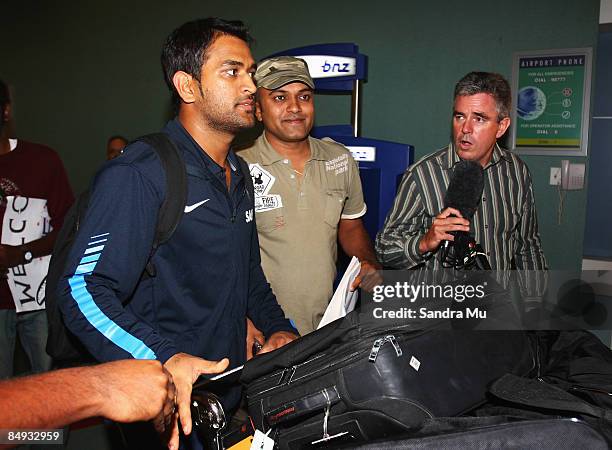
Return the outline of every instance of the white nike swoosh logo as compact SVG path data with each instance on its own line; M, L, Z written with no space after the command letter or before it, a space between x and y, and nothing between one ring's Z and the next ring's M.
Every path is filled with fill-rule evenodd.
M187 205L184 210L185 213L189 213L191 212L200 206L204 204L210 200L211 199L208 199L201 201L192 205Z

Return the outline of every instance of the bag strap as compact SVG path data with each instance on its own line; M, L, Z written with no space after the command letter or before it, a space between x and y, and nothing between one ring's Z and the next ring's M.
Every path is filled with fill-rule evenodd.
M326 411L328 412L330 407L340 401L340 395L336 386L331 386L317 391L294 399L272 409L272 410L263 412L269 426L273 427L280 423L300 417L313 412Z
M248 164L243 158L236 154L238 162L241 168L242 174L245 180L245 186L250 199L254 199L254 188L253 181L250 174L250 170Z
M169 137L164 133L153 133L136 139L145 142L153 148L160 160L166 177L166 187L164 200L159 210L156 229L149 260L146 267L146 273L151 276L155 276L155 268L150 260L157 248L171 237L182 217L187 199L187 178L185 165L181 153Z

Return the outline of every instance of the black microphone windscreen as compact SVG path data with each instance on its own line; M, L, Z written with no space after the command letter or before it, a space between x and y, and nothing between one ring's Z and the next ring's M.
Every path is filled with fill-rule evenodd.
M465 219L471 220L480 202L484 186L484 173L482 167L478 162L463 160L455 164L453 171L445 196L445 206L454 208L460 211L462 215Z

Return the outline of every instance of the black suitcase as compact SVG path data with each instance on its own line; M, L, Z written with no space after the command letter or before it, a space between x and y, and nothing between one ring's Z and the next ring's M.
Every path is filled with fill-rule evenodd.
M428 435L422 432L420 436L371 442L361 445L353 445L339 448L348 448L357 450L424 450L505 449L523 450L528 449L551 450L572 450L576 449L605 450L610 448L606 440L600 433L584 422L573 419L544 419L538 420L520 421L478 426L472 424L466 427L458 426L453 430L442 432L436 431Z
M488 385L506 373L526 375L533 369L535 362L527 336L521 331L472 331L435 328L415 330L408 325L380 328L360 325L359 314L355 312L272 353L258 356L246 364L241 380L246 386L248 409L256 428L265 432L272 428L271 436L279 443L279 448L302 448L303 442L294 447L284 438L297 429L310 430L306 437L311 443L329 434L321 443L340 442L348 438L352 442L362 442L392 435L419 427L429 418L459 415L483 403Z

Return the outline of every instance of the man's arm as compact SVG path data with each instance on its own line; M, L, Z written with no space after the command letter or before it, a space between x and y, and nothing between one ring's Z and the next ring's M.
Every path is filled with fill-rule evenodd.
M192 429L191 410L190 408L192 388L193 384L201 374L215 374L220 373L226 370L230 361L226 358L220 361L210 361L184 353L177 353L166 362L164 366L172 376L176 386L176 403L178 407L178 414L174 418L169 438L169 449L179 449L179 432L178 421L180 420L181 426L184 434L189 435Z
M420 264L431 257L443 240L451 240L455 239L447 232L457 230L469 231L469 222L462 218L459 212L451 208L447 208L434 217L428 216L425 206L425 200L419 186L418 175L414 169L410 167L404 176L401 183L392 208L387 217L383 228L377 235L375 245L377 256L384 267L395 268L411 268Z
M341 219L338 226L338 240L342 248L347 255L357 257L361 264L361 268L360 272L350 288L353 290L360 286L365 290L370 291L383 280L379 272L381 267L377 260L371 241L361 219L356 219Z
M524 197L520 225L515 236L517 244L514 257L515 263L517 269L534 270L546 270L547 266L539 234L536 209L531 177L528 169L525 165L523 174L524 182Z
M59 230L55 229L48 234L34 241L17 246L11 245L0 244L0 271L4 272L13 267L26 263L25 258L25 253L29 250L34 258L51 254Z
M164 179L163 169L156 159L134 164L125 158L123 162L110 163L96 178L85 217L81 221L80 228L70 252L64 273L58 287L58 302L68 328L81 340L96 359L106 361L129 358L160 360L173 377L176 385L179 414L183 431L187 434L191 432L190 399L192 384L201 373L219 373L227 367L228 361L209 361L179 352L173 341L161 336L152 326L139 319L123 307L122 300L130 298L141 279L144 268L150 256L159 210L165 194L162 183ZM172 426L171 446L178 448L178 416Z
M516 246L514 257L514 264L518 272L518 278L520 290L525 305L531 303L530 307L534 307L533 301L538 305L547 287L548 279L546 271L547 265L542 246L538 229L537 216L531 178L528 168L525 165L523 175L525 191L520 223L515 234Z
M163 363L177 352L173 342L161 337L154 328L140 320L124 308L122 302L133 294L150 254L157 221L157 216L164 194L161 181L163 177L161 165L153 159L152 164L160 171L157 177L143 175L140 163L137 167L128 162L110 165L97 175L91 193L88 207L68 256L64 272L58 284L57 299L67 327L78 337L97 360L106 361L129 358L144 359L158 359Z
M86 418L100 416L120 422L129 422L153 420L158 431L163 432L173 415L175 392L172 378L157 361L144 361L124 360L94 366L66 369L0 382L0 422L3 428L12 429L37 428L58 428Z
M0 244L0 274L11 268L25 263L25 253L29 250L34 258L51 255L57 235L63 223L64 217L74 200L73 193L64 167L58 155L50 149L46 156L45 165L47 166L46 177L44 183L47 194L47 209L51 219L52 231L39 239L20 245L6 245Z
M447 207L438 215L434 219L431 226L418 242L418 251L422 254L433 252L438 248L443 241L454 241L454 235L451 234L452 231L462 231L469 232L469 221L462 218L460 211L454 208Z
M361 286L368 291L372 291L373 287L383 281L379 271L381 267L377 260L370 238L364 226L361 218L366 214L367 207L364 201L362 186L357 163L347 149L343 148L348 158L348 169L345 173L346 191L346 196L337 230L337 237L341 247L347 255L358 257L362 268L349 289L354 290Z
M378 259L384 267L395 268L411 268L423 262L430 255L421 253L418 248L420 239L426 230L425 225L426 219L424 206L413 171L409 169L404 176L398 190L393 206L386 219L383 228L377 235L375 242L375 247Z

